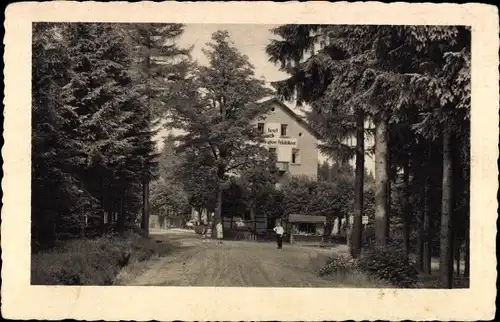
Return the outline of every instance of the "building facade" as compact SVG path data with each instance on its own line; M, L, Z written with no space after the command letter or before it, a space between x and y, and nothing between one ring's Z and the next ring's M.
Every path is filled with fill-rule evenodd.
M299 116L279 100L274 98L260 103L270 106L270 112L261 116L258 120L254 121L256 125L264 134L267 148L276 153L277 159L277 166L283 178L290 176L306 176L316 180L317 178L317 167L319 155L318 147L319 135Z
M277 162L277 166L280 176L278 186L284 183L289 178L295 176L306 176L317 181L317 174L319 155L318 147L319 135L310 127L308 123L295 113L278 99L272 98L257 104L268 107L269 112L257 118L253 123L264 135L266 141L265 146L276 154ZM224 228L231 230L238 226L240 220L243 224L240 228L246 228L259 234L263 233L270 230L274 227L275 222L268 219L266 214L256 214L256 218L238 218L232 219L226 218L223 222ZM191 219L207 223L213 217L213 213L208 213L206 209L199 211L192 209Z

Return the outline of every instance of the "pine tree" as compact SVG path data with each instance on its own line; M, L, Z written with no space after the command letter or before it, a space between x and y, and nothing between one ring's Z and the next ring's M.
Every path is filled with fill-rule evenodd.
M342 162L346 162L356 156L355 206L353 227L349 230L353 235L349 239L351 254L356 257L360 252L363 206L364 159L365 153L364 141L365 137L365 113L361 107L342 103L352 98L352 90L330 91L331 84L342 82L342 85L357 86L362 75L363 68L354 69L364 57L362 55L365 44L356 39L354 31L364 27L340 27L309 25L284 25L272 30L282 40L274 40L267 46L266 50L272 62L281 62L281 69L292 75L288 79L275 83L279 94L286 99L295 99L299 105L303 102L310 103L312 109L308 114L308 118L311 124L321 135L324 143L319 146L321 150ZM356 146L353 148L345 141L356 136ZM349 74L343 71L349 69Z
M147 121L140 109L138 92L134 90L131 77L128 73L130 62L130 50L126 45L118 26L109 24L74 23L68 26L64 36L68 45L67 55L71 60L71 80L65 87L63 101L75 114L77 118L72 130L68 128L67 139L76 142L80 150L80 154L74 163L74 170L82 182L82 187L91 191L108 215L108 221L113 223L113 214L118 212L117 200L124 198L125 191L117 191L127 186L127 182L134 181L138 171L142 171L149 152L146 146L148 140L143 140L139 134L147 125ZM120 214L119 221L123 225L124 214Z
M452 211L458 198L453 198L454 193L452 184L454 177L461 176L454 173L453 151L456 146L455 140L458 136L467 142L470 138L469 126L470 100L470 29L463 27L427 27L412 30L412 35L418 42L417 50L426 54L430 57L427 63L433 71L425 74L414 76L413 83L421 95L420 104L429 104L432 108L415 127L416 132L434 140L441 139L442 145L442 192L440 230L440 278L442 287L452 288L453 266L453 219ZM464 162L465 168L469 167L469 160L459 158L460 162ZM467 197L467 187L462 187ZM468 155L467 150L463 155Z
M190 55L190 48L180 48L175 41L181 36L184 31L184 26L180 24L150 23L139 23L135 24L123 25L127 33L127 38L133 50L134 61L131 72L133 73L134 80L138 83L138 89L141 94L143 102L151 111L151 114L154 119L166 117L168 112L168 105L170 101L175 100L179 92L182 88L182 84L190 70L191 66Z
M156 158L152 127L153 115L152 108L144 104L144 92L134 73L134 47L128 32L131 25L91 23L54 24L42 23L34 27L33 58L33 193L40 197L34 198L33 211L34 240L49 236L49 239L84 236L91 230L99 229L105 219L112 223L117 219L118 229L124 230L126 222L135 222L135 216L141 204L141 184L154 178L156 174ZM45 191L52 191L45 199ZM103 213L107 213L109 218L103 218Z
M176 41L183 33L183 24L140 23L140 24L125 25L124 28L127 32L128 40L133 50L134 65L131 71L139 93L142 105L148 110L147 120L150 128L143 133L149 141L154 133L153 128L158 126L158 121L167 116L169 104L177 99L190 69L189 49L182 49L177 46ZM142 228L147 231L149 214L148 209L149 198L143 197L143 205ZM151 179L151 174L143 176L143 194L149 194L149 183ZM146 160L146 167L151 168L151 160Z
M330 165L328 164L329 163L325 161L322 163L318 163L318 179L321 181L330 181L331 177L330 172Z
M64 135L62 128L64 124L71 121L73 114L65 109L65 107L58 98L62 92L62 88L68 81L69 77L66 66L70 63L65 54L66 48L64 42L60 38L61 26L53 23L34 23L33 28L32 65L32 160L32 235L33 249L36 250L38 246L49 248L57 237L62 213L69 213L72 203L76 203L78 197L68 186L74 179L61 156L65 154Z

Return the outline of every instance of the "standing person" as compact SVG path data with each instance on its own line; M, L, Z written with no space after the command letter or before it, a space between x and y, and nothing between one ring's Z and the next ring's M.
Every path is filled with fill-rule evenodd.
M273 228L274 231L277 235L277 243L278 249L282 249L282 242L283 238L284 230L279 221L276 223L276 227Z
M207 241L213 237L213 222L211 222L209 221L207 225L206 234Z
M216 226L217 240L218 238L218 244L222 244L223 234L223 226L221 221L219 221Z
M206 223L202 223L203 228L202 231L202 242L205 243L206 243L207 235L207 230L208 228Z

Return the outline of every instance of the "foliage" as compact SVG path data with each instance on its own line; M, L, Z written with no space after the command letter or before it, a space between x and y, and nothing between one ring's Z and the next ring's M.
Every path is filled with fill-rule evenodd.
M312 126L322 136L322 142L319 146L321 151L338 159L345 161L353 158L355 151L345 140L355 134L356 125L352 107L347 104L339 104L347 99L346 93L351 93L344 85L343 90L336 92L344 97L332 101L326 94L338 71L346 68L344 67L331 68L336 64L341 66L346 56L346 48L339 48L326 43L331 41L328 37L329 27L318 25L283 25L271 30L279 39L272 39L266 48L267 53L271 62L280 63L280 69L288 73L290 78L273 83L279 96L287 100L294 100L300 105L307 103L311 108L307 113L308 120Z
M354 122L361 108L367 121L374 121L379 125L387 124L388 147L388 176L391 181L397 180L397 174L405 168L411 173L407 187L397 186L391 199L391 211L395 211L396 217L405 217L411 226L420 225L425 221L431 223L429 232L421 229L423 235L430 236L432 244L448 242L436 240L436 232L440 225L440 219L434 214L439 212L439 197L443 192L453 188L454 233L464 237L464 229L467 225L469 188L464 178L469 178L470 154L468 145L470 138L470 28L462 26L409 26L325 25L321 26L301 25L285 25L273 30L279 39L271 41L266 50L272 62L281 63L281 69L289 74L290 78L274 83L280 97L310 104L311 110L308 116L311 123L324 138L323 151L340 160L347 160L353 157L353 151L345 143L345 138L353 136ZM445 160L449 165L452 159L453 181L460 184L451 186L436 186L442 179L442 171L437 170L436 163L444 163L438 158L443 149L441 141L444 135L451 133L453 157ZM412 210L425 214L417 221L403 214ZM406 200L410 188L418 197L413 196ZM386 201L380 199L378 207L385 207ZM379 188L384 190L385 183L381 183ZM365 129L365 134L372 134Z
M331 218L335 216L340 217L350 213L352 208L352 196L353 194L352 187L343 183L341 179L333 181L318 181L312 180L306 177L292 177L288 183L283 186L281 190L283 194L283 206L289 214L321 215Z
M270 93L262 81L255 79L253 67L245 56L238 52L231 42L229 35L226 31L217 31L212 36L212 41L204 52L209 62L208 66L200 66L195 70L191 85L185 91L185 99L172 107L170 120L166 123L168 127L182 130L182 134L177 135L176 139L179 143L179 149L187 153L187 166L190 170L201 169L207 175L200 177L209 182L202 187L208 187L214 180L218 198L215 206L216 212L216 217L220 217L222 208L216 205L221 204L222 198L220 194L229 183L230 176L243 171L255 163L270 157L266 149L259 144L263 139L261 134L252 123L258 116L266 113L265 106L254 103Z
M405 249L400 245L390 245L385 247L377 247L369 250L362 254L358 261L359 268L366 272L383 280L387 281L396 286L401 287L414 287L418 281L418 273L415 267L415 263L412 262L407 258Z
M190 59L190 52L191 48L181 48L176 44L176 40L182 35L184 28L183 24L168 23L139 23L137 24L125 24L124 28L132 47L132 52L135 59L131 67L134 79L138 84L138 89L141 94L141 101L150 108L153 117L158 118L168 116L168 109L170 102L177 100L182 93L184 84L192 67L192 63Z
M236 180L239 182L246 194L247 204L251 207L255 207L263 197L264 198L275 190L275 185L277 182L277 176L275 166L275 161L274 157L271 157L259 162L255 162L253 165L242 171L241 176Z
M357 264L356 260L347 256L339 255L335 254L330 256L324 266L318 271L318 275L321 276L336 274L344 274L350 271L357 269Z
M175 177L181 182L189 204L197 209L201 209L205 208L212 213L216 206L217 185L218 181L214 169L209 162L207 162L210 157L193 149L189 149L177 154L181 161L176 171Z
M173 245L165 244L159 244L152 240L133 233L129 233L122 237L104 237L96 239L81 239L68 242L49 251L32 254L31 273L31 283L35 285L111 285L119 271L122 267L130 263L144 261L155 255L163 255L171 251Z
M233 179L226 188L222 191L223 200L221 216L224 217L244 217L247 210L246 196L246 192L244 189L244 187Z
M32 209L33 246L52 246L57 239L80 237L88 233L89 229L98 234L103 232L104 213L108 213L109 223L114 224L114 214L118 214L117 225L122 231L126 222L134 222L141 203L142 181L155 179L156 160L152 113L153 107L145 102L142 90L144 83L134 72L136 42L127 31L131 25L100 23L36 23L33 29L33 57L32 62L33 78L32 185L33 200Z
M63 141L64 137L59 135L61 126L68 121L64 116L71 113L65 111L64 105L56 98L62 94L62 86L67 83L69 76L66 67L68 60L64 54L65 46L56 36L58 31L57 26L53 24L34 24L33 28L32 83L32 118L33 122L32 137L32 194L41 196L32 200L32 221L33 241L38 244L42 243L50 245L56 237L53 229L60 220L59 212L68 212L80 197L76 189L69 189L75 180L73 176L65 170L64 159L56 156L63 155L66 148ZM49 193L53 196L50 200ZM42 240L44 235L46 240Z
M205 226L203 225L199 225L195 226L194 230L196 234L202 235L205 229Z
M322 141L318 146L320 151L334 158L337 162L345 163L356 157L356 168L354 194L354 206L355 218L350 241L351 250L353 254L359 253L361 237L361 216L363 212L363 185L364 163L365 153L370 151L364 147L365 135L371 133L371 129L365 127L366 116L360 104L345 103L350 100L357 88L364 86L359 80L363 72L363 62L368 63L372 58L368 55L359 55L364 49L365 44L359 40L359 30L364 28L341 26L301 25L284 25L272 30L280 39L271 41L266 50L272 62L281 62L281 69L291 75L289 78L272 84L276 87L279 96L289 100L294 99L298 104L307 103L312 107L307 113L308 120L311 125L322 137ZM332 95L330 88L339 84L343 85L335 91L336 96ZM349 141L355 136L357 146L352 146Z
M168 135L165 139L159 159L159 180L152 183L151 190L151 211L160 215L165 215L168 209L179 214L184 214L189 212L189 195L187 194L183 183L180 179L178 172L184 161L183 155L176 152L176 148L174 139L172 135Z
M257 198L256 203L256 213L262 214L266 214L268 221L273 221L279 218L282 218L285 214L285 210L283 200L284 198L283 191L279 190L274 187L270 187L268 191Z

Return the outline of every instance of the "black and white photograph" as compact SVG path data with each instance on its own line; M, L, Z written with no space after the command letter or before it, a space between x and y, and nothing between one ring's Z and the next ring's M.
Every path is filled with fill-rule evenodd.
M403 289L469 290L477 275L471 274L471 259L482 260L471 245L471 216L496 216L471 211L471 193L481 194L481 181L471 188L472 139L472 26L463 24L296 23L210 23L173 21L33 21L31 25L30 195L29 234L29 286L113 286L119 293L131 287L176 287L314 289L378 289L390 292Z

